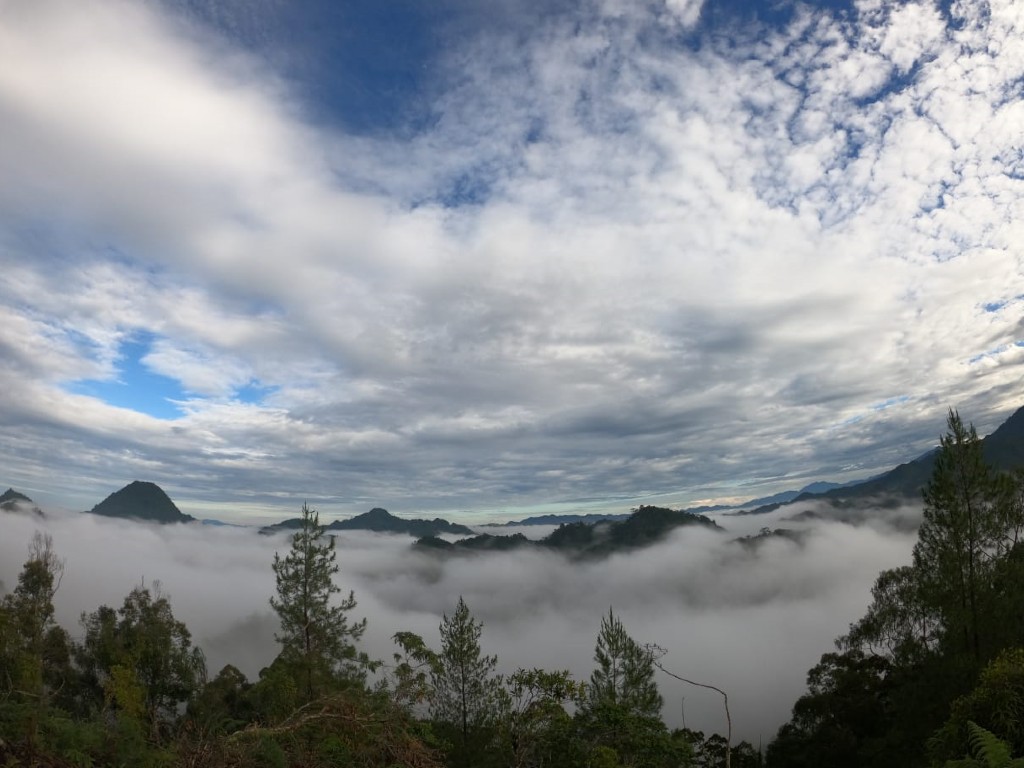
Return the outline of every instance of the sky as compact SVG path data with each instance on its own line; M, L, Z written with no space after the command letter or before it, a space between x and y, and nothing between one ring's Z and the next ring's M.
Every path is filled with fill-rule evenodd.
M950 406L986 434L1019 407L1024 340L1024 6L1018 2L755 2L751 0L459 0L337 3L296 0L0 0L0 479L49 508L84 510L135 478L159 483L187 514L236 521L280 520L307 501L332 518L382 506L399 515L434 514L482 522L540 511L624 511L639 502L679 506L760 496L819 480L850 481L913 458L936 444Z

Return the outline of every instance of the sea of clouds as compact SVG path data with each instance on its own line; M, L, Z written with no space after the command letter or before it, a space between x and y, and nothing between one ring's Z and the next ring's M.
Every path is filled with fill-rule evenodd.
M593 649L601 618L612 607L636 640L668 649L662 663L676 674L720 687L729 694L736 737L767 743L804 689L806 672L868 605L871 586L879 570L908 562L915 537L907 523L919 510L880 511L857 524L818 519L798 523L784 519L810 507L801 504L766 515L717 517L725 532L696 528L679 529L659 545L597 561L575 562L555 553L526 551L441 559L411 550L412 538L350 531L337 536L338 585L358 598L355 616L369 619L361 647L373 657L390 661L395 631L414 630L436 648L441 616L452 612L460 594L483 625L483 651L497 656L502 672L522 667L565 668L585 680L593 668ZM0 543L0 582L12 589L34 531L49 533L67 568L55 600L58 621L78 638L80 614L103 604L119 606L132 586L158 583L207 655L211 675L230 662L254 679L276 654L276 620L267 600L275 589L272 559L289 547L288 535L260 536L255 529L193 525L158 526L81 514L52 515L45 521L7 513ZM678 727L684 707L687 727L725 732L721 698L713 692L687 686L659 673L666 722ZM803 529L801 543L775 537L752 549L735 543L736 537L756 533L763 526Z

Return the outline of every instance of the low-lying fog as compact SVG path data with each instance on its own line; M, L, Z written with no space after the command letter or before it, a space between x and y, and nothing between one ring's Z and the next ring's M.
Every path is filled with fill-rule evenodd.
M696 528L680 529L658 546L596 562L574 563L554 554L534 552L491 553L441 560L411 551L409 537L355 532L337 536L340 587L354 590L359 603L355 616L370 619L361 645L371 656L389 661L394 647L390 639L398 629L418 632L436 648L441 614L451 613L460 594L483 625L483 652L498 655L500 669L509 672L520 666L570 669L580 680L589 678L600 619L612 605L634 639L668 648L663 664L677 674L721 687L729 693L735 738L768 742L804 689L806 672L866 608L877 572L909 561L916 534L907 531L918 510L883 511L875 521L856 525L837 522L785 522L798 509L790 506L769 515L717 517L726 534ZM195 525L162 527L80 514L41 521L4 513L0 552L0 581L13 589L34 530L49 532L67 570L55 599L58 621L76 637L80 636L79 615L104 603L118 608L133 585L158 581L206 654L211 675L230 662L254 679L275 654L275 618L267 602L275 587L271 563L274 552L288 549L289 536L264 537L249 529ZM721 697L712 692L687 686L658 673L668 725L679 726L684 695L687 727L725 733ZM802 544L774 538L753 550L731 543L735 537L757 532L763 526L801 528L809 533ZM532 539L551 531L547 528L528 531Z

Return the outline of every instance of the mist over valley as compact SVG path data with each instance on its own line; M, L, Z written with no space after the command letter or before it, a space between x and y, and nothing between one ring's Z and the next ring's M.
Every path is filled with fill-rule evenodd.
M583 563L546 551L484 552L471 557L441 558L414 550L411 536L360 531L334 532L341 572L337 581L344 591L353 589L359 604L354 614L369 620L360 648L372 657L390 661L395 631L410 630L435 643L441 615L451 613L460 595L483 624L482 649L497 656L502 672L533 666L568 670L585 681L593 668L593 647L601 617L612 606L636 640L666 647L665 666L685 676L711 683L729 692L737 738L768 742L804 688L806 670L867 606L877 572L908 562L914 536L905 523L920 517L919 505L871 510L858 525L827 521L828 506L813 502L757 516L717 515L722 530L679 528L654 545ZM275 616L267 601L274 590L273 555L289 548L288 532L262 537L255 528L155 524L83 514L49 513L44 521L9 514L0 519L5 529L0 545L0 581L12 586L34 530L46 530L68 567L54 599L59 623L76 636L79 616L103 604L118 606L132 586L158 582L206 655L211 675L230 662L253 680L277 653ZM666 722L680 727L684 695L687 727L714 733L724 728L720 697L659 676ZM774 538L749 549L735 542L738 537L756 535L765 527L803 531L800 542ZM788 520L797 510L817 509L823 518L804 523ZM519 530L538 540L555 527L525 526Z

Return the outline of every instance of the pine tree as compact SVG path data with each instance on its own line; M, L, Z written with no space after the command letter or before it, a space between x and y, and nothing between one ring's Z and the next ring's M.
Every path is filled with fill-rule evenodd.
M614 758L614 765L666 768L687 763L688 747L683 741L673 741L661 717L662 700L654 679L654 658L651 650L640 645L628 635L622 623L611 610L602 620L595 650L596 668L592 674L586 697L576 717L576 723L589 751L588 764L602 764L602 760Z
M592 706L603 704L619 705L632 714L659 718L663 701L654 679L653 657L649 651L638 644L628 635L620 619L609 609L608 617L603 616L595 650L595 660L599 666L591 675L589 690L589 701Z
M292 536L291 550L283 559L275 552L273 567L277 584L277 596L269 600L280 619L281 631L274 637L282 646L280 659L295 671L296 681L302 690L305 701L310 701L338 683L360 679L359 657L354 645L365 630L366 620L350 623L347 613L357 606L353 591L340 602L332 604L332 596L340 591L332 579L339 572L333 538L324 541L325 528L319 524L318 513L303 504L301 528Z
M466 757L469 746L481 732L493 724L498 712L501 693L501 678L493 673L497 663L496 657L481 655L480 640L482 625L472 617L464 599L460 596L455 612L450 618L445 614L440 626L441 648L432 677L434 691L430 714L434 720L454 730L459 741L460 757Z
M980 663L982 655L981 622L983 591L991 561L990 556L1001 536L1002 504L1004 500L1002 488L984 460L981 442L973 426L965 427L957 412L950 409L947 420L948 432L942 438L932 477L924 492L924 519L914 551L914 566L921 581L923 593L938 609L943 619L949 639L962 644L962 650Z

